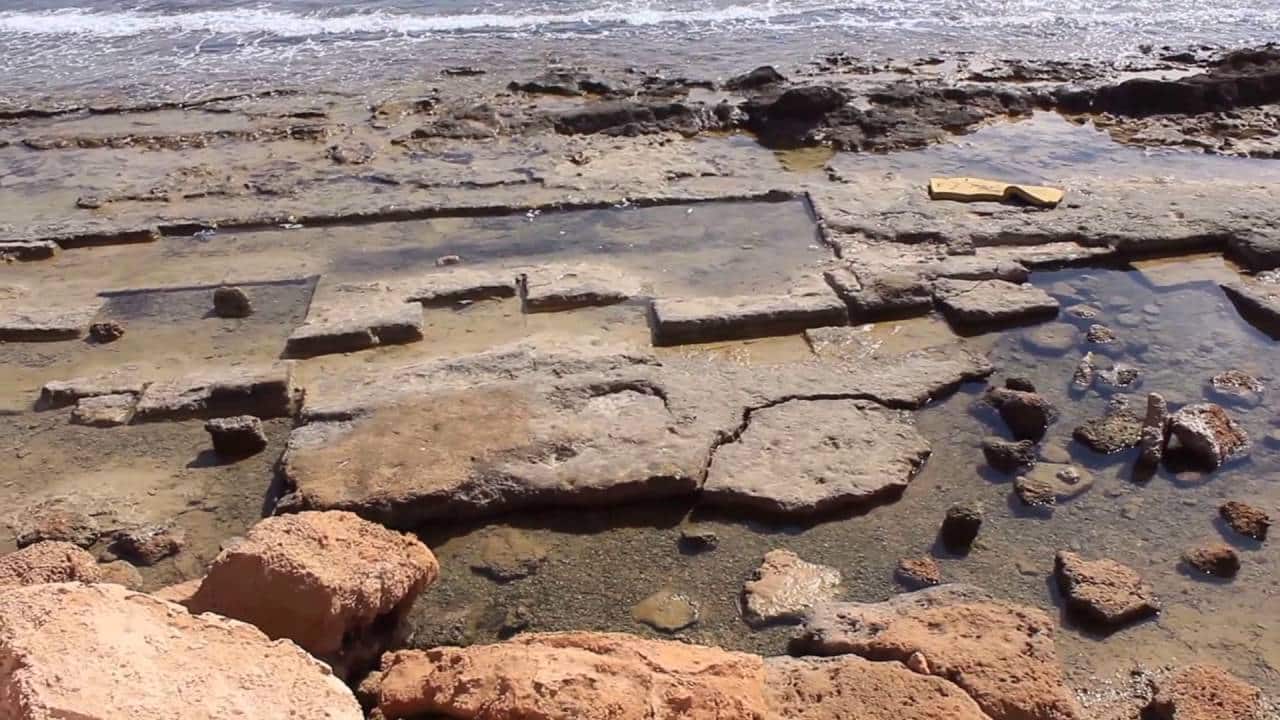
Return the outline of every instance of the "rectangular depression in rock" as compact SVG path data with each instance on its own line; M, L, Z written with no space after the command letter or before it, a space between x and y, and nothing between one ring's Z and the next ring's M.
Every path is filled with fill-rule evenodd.
M358 351L381 345L413 343L422 339L422 306L415 302L409 302L403 289L381 282L345 283L326 279L322 280L309 309L305 321L290 334L286 342L285 353L288 357L302 358L328 354Z
M651 321L653 344L661 346L763 337L796 333L811 328L848 324L848 317L845 303L829 291L800 294L723 297L661 298L654 301L651 308Z

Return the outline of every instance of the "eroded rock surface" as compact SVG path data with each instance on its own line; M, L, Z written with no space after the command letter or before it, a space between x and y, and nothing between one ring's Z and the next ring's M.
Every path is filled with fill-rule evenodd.
M944 315L956 326L968 330L989 329L1001 326L1015 325L1053 318L1059 310L1059 303L1045 291L1028 284L1016 284L1001 280L969 281L940 281L935 287L935 295Z
M97 582L101 580L101 573L93 556L74 544L61 541L43 541L28 546L0 558L0 596L4 588L48 583L83 582Z
M1237 678L1219 666L1208 664L1198 664L1185 667L1153 683L1154 696L1145 710L1153 720L1262 720L1261 693L1257 688Z
M825 603L817 605L792 642L792 649L805 654L827 655L856 654L869 659L906 661L919 652L929 673L950 680L966 692L993 720L1074 720L1083 716L1066 682L1054 648L1054 622L1040 610L995 600L978 588L951 584L900 595L880 603Z
M134 422L166 420L203 419L250 414L264 419L291 415L295 403L291 364L282 363L267 367L253 368L236 368L153 382L143 390L136 408Z
M792 334L809 328L847 324L848 319L844 305L833 293L816 293L764 296L677 298L661 298L652 303L653 340L655 345L672 345Z
M1210 468L1216 468L1225 462L1248 453L1250 446L1249 436L1221 407L1210 403L1200 403L1184 407L1171 415L1169 421L1169 432L1177 439L1180 446L1193 455L1195 459Z
M321 720L359 720L364 717L352 693L323 665L289 642L274 642L249 625L213 615L191 615L178 606L110 584L63 583L0 591L0 666L6 669L0 681L0 716L14 720L45 720L53 718L168 720L177 716L201 720L230 720L248 717L271 720L305 717Z
M412 343L421 340L423 323L421 305L409 302L401 290L379 282L357 283L336 283L322 282L313 299L305 321L290 334L285 349L288 356L303 358L327 354L359 351L381 345Z
M1255 540L1262 541L1266 539L1271 522L1269 514L1258 508L1240 501L1228 501L1219 507L1220 515L1229 527L1236 532Z
M395 627L419 593L437 579L439 568L433 554L416 539L381 527L344 512L305 512L268 518L251 528L243 540L221 553L209 567L208 573L187 605L194 612L211 612L251 623L273 638L288 638L315 655L343 667L369 658L386 638L380 636Z
M810 515L847 507L879 502L901 493L929 455L929 444L903 414L865 400L793 400L752 412L740 437L716 449L703 490L704 500L711 505L743 507L779 515Z
M1138 416L1123 403L1110 403L1104 416L1088 419L1073 430L1073 438L1098 453L1107 454L1116 453L1136 446L1141 442L1144 424L1144 418Z

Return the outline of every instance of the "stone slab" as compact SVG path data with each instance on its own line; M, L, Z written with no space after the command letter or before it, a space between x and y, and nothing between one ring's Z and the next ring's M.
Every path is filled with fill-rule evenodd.
M98 303L76 307L0 306L0 342L48 342L74 340L84 335L92 319L102 305Z
M322 283L313 299L305 321L291 333L286 342L286 356L299 358L358 351L381 345L412 343L421 340L423 323L421 305L407 302L403 292L383 283Z
M616 268L602 265L579 264L575 265L556 265L529 269L519 275L517 279L523 309L525 313L557 312L586 307L614 305L626 301L640 293L640 287L637 281Z
M73 405L84 398L108 395L130 394L136 396L141 394L147 385L146 381L137 378L126 372L113 372L92 378L75 378L63 381L52 381L45 384L41 390L39 406L46 409L63 407Z
M844 267L826 272L823 277L836 293L848 306L850 318L857 323L888 319L896 319L925 314L933 310L933 299L930 281L918 273L869 267Z
M1027 323L1056 317L1060 304L1045 291L1027 284L1016 284L1000 280L970 281L940 280L935 286L935 297L948 321L963 329L984 329Z
M840 509L876 504L900 495L929 455L929 445L904 414L867 400L794 400L750 412L744 429L737 438L716 448L703 491L703 501L711 506L735 507L784 516L804 517Z
M32 261L48 259L53 257L59 249L58 245L51 241L14 241L12 242L0 242L0 259L11 258L21 261Z
M99 395L79 399L70 421L76 424L98 427L113 427L128 424L132 418L138 401L138 395L128 393Z
M426 307L450 306L462 302L513 297L517 292L515 271L501 269L453 268L430 273L405 283L407 290L405 297L406 301L419 303Z
M652 302L651 313L653 343L661 346L793 334L810 328L844 325L849 323L845 304L831 292L821 293L729 297L661 298Z
M243 415L251 415L261 418L283 417L293 413L295 402L291 363L278 363L267 367L215 370L180 378L161 380L149 384L140 396L133 423L168 420L205 419Z

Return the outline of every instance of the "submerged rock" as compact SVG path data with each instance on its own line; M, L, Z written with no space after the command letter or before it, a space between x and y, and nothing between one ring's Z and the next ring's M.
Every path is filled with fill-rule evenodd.
M1210 664L1197 664L1185 667L1169 675L1152 681L1153 696L1145 710L1144 718L1155 720L1262 720L1262 695L1259 689L1238 679L1221 667Z
M222 318L245 318L250 316L253 311L251 300L245 291L238 287L229 287L225 286L217 288L214 292L213 299L214 314Z
M1073 388L1082 391L1089 389L1093 384L1097 376L1098 370L1093 352L1087 352L1081 359L1074 370L1071 383Z
M222 552L209 567L208 573L187 605L194 612L213 612L253 624L273 638L287 638L343 670L374 658L420 592L435 581L440 570L432 553L418 539L392 531L345 512L305 512L267 518L254 525L239 543Z
M1134 571L1126 566L1108 559L1088 561L1073 552L1061 551L1056 554L1055 573L1059 586L1071 611L1089 622L1112 629L1116 629L1137 620L1157 614L1161 610L1152 588Z
M1036 463L1036 452L1035 443L1030 440L1012 441L1007 441L997 437L987 437L982 440L982 450L987 463L993 468L1007 474L1014 473L1022 469L1033 467Z
M1057 417L1057 410L1047 399L1038 394L1018 391L1005 388L995 388L988 391L985 396L986 401L997 410L1016 439L1038 441L1043 438L1048 427Z
M35 543L17 551L0 557L0 595L9 587L54 583L79 582L98 582L102 579L100 569L92 555L79 547L68 542L54 541L44 541Z
M1109 345L1118 343L1119 339L1115 332L1105 325L1097 324L1091 324L1086 333L1086 341L1091 344L1096 345Z
M921 557L919 558L904 558L900 560L895 569L894 578L900 585L911 591L942 584L942 576L941 569L936 560L930 557Z
M681 549L687 552L694 553L707 552L717 548L720 541L717 533L709 529L693 528L683 528L680 533L679 544Z
M110 547L112 552L134 563L149 566L154 564L165 558L179 553L185 544L185 533L182 529L161 525L148 525L119 532L114 536Z
M756 570L753 578L745 583L743 589L743 603L744 619L754 627L775 623L797 623L816 603L833 599L838 592L842 575L833 568L804 561L792 552L780 549L771 551L765 555L762 565Z
M1264 386L1258 379L1240 370L1229 370L1215 375L1210 379L1209 386L1211 394L1221 401L1247 407L1253 407L1258 405L1263 401Z
M1075 428L1072 435L1075 439L1096 452L1110 454L1134 447L1141 441L1144 420L1128 409L1126 404L1112 401L1104 416L1087 420Z
M1015 491L1024 505L1035 507L1045 507L1054 505L1058 502L1074 498L1090 489L1094 482L1092 474L1086 470L1070 464L1042 463L1023 475L1016 477L1014 484Z
M1235 501L1228 501L1219 507L1220 515L1230 528L1240 534L1258 541L1265 541L1272 518L1264 511L1243 502Z
M480 556L472 565L473 569L499 582L508 582L529 576L535 573L547 558L548 548L524 532L514 528L498 528L485 534L480 546Z
M877 503L901 493L930 454L930 447L907 416L873 402L858 400L793 400L751 412L746 428L735 441L721 445L715 452L703 490L703 500L711 505L740 507L781 515L810 515L848 507Z
M1181 558L1191 568L1205 574L1225 578L1232 578L1237 574L1241 566L1239 555L1231 546L1224 543L1209 543L1186 550Z
M824 277L828 283L848 306L849 317L856 323L909 317L928 313L933 307L932 283L926 278L914 273L864 267L843 267L825 273Z
M632 615L635 620L662 632L673 633L696 624L699 619L699 607L686 595L668 590L661 590L650 595L635 605L632 610Z
M790 648L794 653L825 656L851 653L880 661L893 660L908 663L954 683L967 693L992 720L1077 720L1083 716L1066 682L1054 646L1054 622L1039 609L998 601L980 589L963 585L949 584L896 596L880 603L824 603L817 605L793 640Z
M354 696L327 668L291 643L273 642L252 626L214 615L192 615L177 606L114 584L43 584L0 593L0 666L5 668L7 692L0 692L0 716L10 720L45 720L52 718L167 720L177 717L198 717L204 720L285 720L303 717L318 720L360 720L364 717Z
M1225 462L1248 453L1250 445L1248 434L1219 406L1208 402L1186 406L1172 414L1169 420L1169 430L1182 447L1207 467L1216 468Z

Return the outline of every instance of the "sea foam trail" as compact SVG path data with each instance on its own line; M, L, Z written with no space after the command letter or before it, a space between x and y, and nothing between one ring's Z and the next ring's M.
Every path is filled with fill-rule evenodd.
M848 3L842 6L767 2L698 9L667 9L620 4L610 4L568 12L513 14L473 13L444 15L428 15L378 11L348 14L303 14L266 8L204 11L170 14L136 12L97 12L75 9L34 12L0 12L0 33L39 35L84 35L104 37L124 37L154 33L270 34L286 37L363 34L416 34L440 32L535 29L560 26L646 26L670 24L714 24L724 22L762 22L849 7Z

